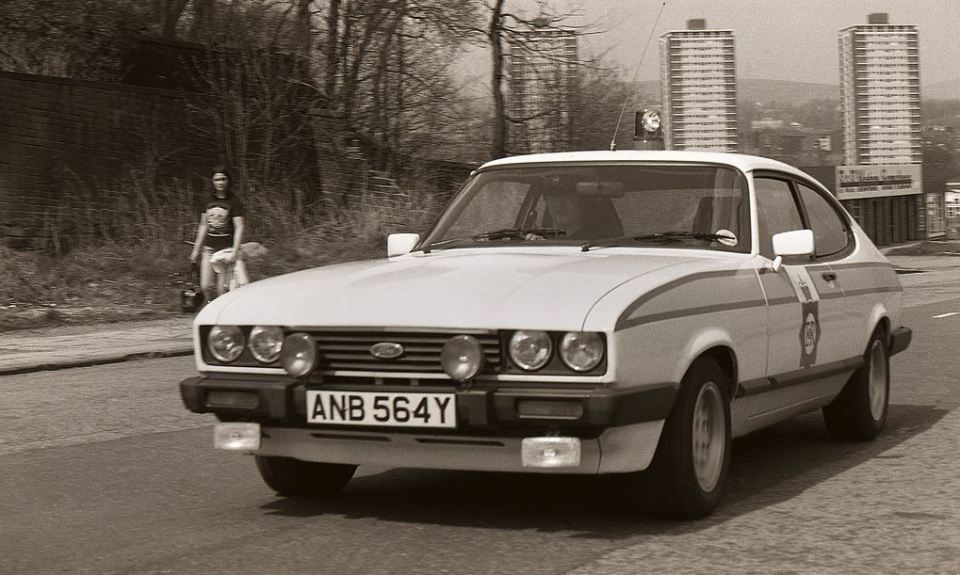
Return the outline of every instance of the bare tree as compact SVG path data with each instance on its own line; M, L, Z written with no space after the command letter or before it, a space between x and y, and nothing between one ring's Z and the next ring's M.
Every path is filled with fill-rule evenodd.
M504 157L512 152L509 125L523 124L538 118L552 115L558 112L557 108L549 106L526 115L515 117L508 112L505 90L506 79L505 68L506 57L505 44L509 44L513 50L519 50L539 55L558 64L568 65L589 66L587 61L567 62L564 55L551 53L528 38L527 32L535 29L548 30L563 30L578 34L592 33L589 26L572 26L563 24L579 14L575 13L549 14L541 2L541 13L535 17L527 17L523 13L507 10L507 0L493 0L488 6L488 22L485 30L473 30L482 34L485 42L491 49L491 92L493 103L493 119L490 155L494 158ZM574 90L569 90L569 94L575 94Z
M3 0L0 21L0 70L96 80L115 81L120 74L120 61L127 37L147 27L151 17L149 7L116 0L77 3L67 0L46 0L40 7L35 0Z
M189 1L190 0L153 0L153 15L163 38L170 39L174 38L176 34L177 25L180 20Z

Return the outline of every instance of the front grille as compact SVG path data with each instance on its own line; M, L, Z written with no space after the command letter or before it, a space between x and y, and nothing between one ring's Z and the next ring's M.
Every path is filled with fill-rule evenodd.
M494 332L454 332L446 333L424 332L385 332L339 331L335 332L311 332L317 343L320 359L319 370L323 372L340 371L368 371L410 373L443 373L440 358L444 343L454 335L471 335L479 341L484 351L485 360L482 374L499 373L501 360L499 335ZM372 355L370 350L373 345L385 342L397 343L403 346L404 351L401 356L391 359L380 359Z

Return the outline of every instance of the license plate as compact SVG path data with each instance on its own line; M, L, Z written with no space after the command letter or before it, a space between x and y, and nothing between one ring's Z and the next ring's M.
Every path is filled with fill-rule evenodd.
M392 393L327 391L307 390L307 423L318 423L350 425L437 428L456 428L456 401L454 393Z

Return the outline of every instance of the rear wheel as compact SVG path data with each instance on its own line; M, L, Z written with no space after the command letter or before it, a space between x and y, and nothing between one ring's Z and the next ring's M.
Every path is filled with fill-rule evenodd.
M878 328L871 337L864 356L864 363L850 378L841 392L834 401L823 409L824 420L829 433L835 439L853 441L867 441L875 439L883 429L887 416L889 396L889 355L886 343L886 333L882 328Z
M265 482L281 496L302 497L319 497L333 495L342 490L351 479L356 469L356 465L335 464L303 461L285 457L255 456L257 468Z
M703 517L715 508L720 498L729 468L731 443L730 414L725 374L713 359L704 357L697 360L684 376L673 408L665 424L655 456L647 473L653 492L641 495L656 498L650 502L656 510L667 516L688 519Z

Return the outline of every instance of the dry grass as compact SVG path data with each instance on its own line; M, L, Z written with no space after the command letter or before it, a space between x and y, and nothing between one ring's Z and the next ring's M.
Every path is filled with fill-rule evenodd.
M179 292L194 283L188 261L191 248L185 240L192 239L196 222L185 222L186 212L181 209L163 212L174 216L165 221L155 220L147 237L134 240L99 237L61 236L52 241L53 250L21 251L0 247L0 331L5 331L70 323L88 323L169 317L183 314L179 307ZM422 229L424 218L419 205L407 215L408 225L398 224L404 214L395 207L390 210L367 209L362 213L303 205L295 192L265 196L248 203L249 239L266 247L266 256L247 260L252 281L308 268L355 260L385 257L385 234L390 231L407 231L412 226ZM124 228L121 238L137 237ZM182 203L182 189L171 193Z
M179 307L179 292L193 283L188 262L190 246L180 243L128 245L108 244L82 246L59 258L38 252L23 252L0 248L0 267L4 272L0 277L0 331L5 331L72 323L76 324L170 317L184 314ZM267 256L247 261L251 279L256 280L302 269L346 261L384 257L386 244L378 239L331 241L314 240L304 234L291 249L269 244Z

